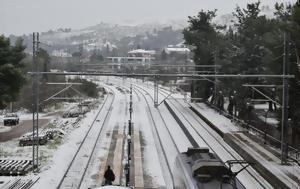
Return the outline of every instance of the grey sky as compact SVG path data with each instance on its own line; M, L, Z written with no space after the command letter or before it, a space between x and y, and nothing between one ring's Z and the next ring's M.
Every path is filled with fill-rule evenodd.
M153 22L180 19L186 19L188 16L195 15L202 9L206 10L218 9L218 14L224 14L232 12L237 5L243 7L248 2L253 2L258 0L0 0L0 34L27 34L36 31L47 31L50 29L56 29L61 27L65 28L70 27L76 29L97 24L101 22L124 23L128 23L132 22L137 23ZM273 6L275 0L261 0L263 5L269 5ZM278 0L278 2L294 2L297 0Z

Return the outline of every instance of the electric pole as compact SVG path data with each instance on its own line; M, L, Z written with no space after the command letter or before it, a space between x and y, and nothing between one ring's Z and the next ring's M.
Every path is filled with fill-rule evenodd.
M33 63L32 68L33 72L35 72L38 74L34 74L32 80L32 97L33 104L32 102L33 122L33 127L32 134L33 146L32 150L33 150L32 158L33 172L38 172L39 170L38 165L39 167L39 132L38 128L39 126L38 122L39 116L39 76L38 71L39 73L39 68L37 60L37 58L39 47L39 33L33 33Z
M128 127L127 144L127 148L128 146L127 153L127 164L125 165L126 185L127 186L131 185L130 184L130 178L131 156L131 139L133 123L132 122L133 103L132 98L132 85L131 83L130 90L130 101L129 108L130 118L128 122Z
M217 93L217 79L215 76L214 80L214 86L213 99L212 103L215 103L217 98L216 99ZM215 75L217 74L217 70L216 66L217 62L217 54L218 52L216 48L214 55L214 73Z
M158 77L156 74L154 77L154 107L157 108L158 106L158 89L159 91L158 82Z
M281 142L281 163L283 164L287 164L288 150L288 143L287 139L288 131L288 113L289 93L288 78L284 77L283 78L283 84L282 103L282 115ZM283 76L286 76L287 74L287 68L289 60L289 37L287 40L287 35L285 31L284 33L284 45L283 64Z

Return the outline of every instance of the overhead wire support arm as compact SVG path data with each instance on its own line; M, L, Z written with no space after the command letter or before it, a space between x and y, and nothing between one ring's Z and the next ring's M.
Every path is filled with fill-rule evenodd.
M172 95L174 91L173 91L165 97L157 106L157 107L161 105L162 103Z
M247 78L284 78L291 79L295 78L295 75L262 75L256 74L252 75L232 74L216 74L218 75L210 74L150 74L144 74L124 73L101 73L93 72L95 73L89 72L38 72L40 73L34 72L28 72L28 74L34 75L38 74L43 75L43 74L56 75L71 75L78 76L82 75L91 76L114 76L123 77L121 76L130 77L156 77L154 76L161 77L177 77L198 78L204 78L202 77L211 78L234 78L238 79Z
M82 83L67 83L69 82L63 83L58 83L50 82L45 83L48 85L82 85Z
M251 84L245 84L242 86L249 87L262 87L271 88L282 87L282 85L265 85Z
M233 172L234 176L236 176L241 172L250 166L255 165L255 163L253 163L243 160L229 160L224 163L227 163L229 165L229 169L231 170L234 164L238 164L242 166L242 168L236 172Z
M81 96L84 97L84 95L76 89L71 86L71 89Z
M266 95L258 89L252 86L249 87L251 88L263 96L268 100L272 102L281 107L281 104L274 100L268 96Z
M52 99L63 92L72 87L72 84L68 86L58 92L54 94L48 98L42 101L44 101L44 102L48 101Z
M71 98L65 97L54 97L51 99L56 100L75 100L73 101L83 100L83 98L75 98L69 97Z

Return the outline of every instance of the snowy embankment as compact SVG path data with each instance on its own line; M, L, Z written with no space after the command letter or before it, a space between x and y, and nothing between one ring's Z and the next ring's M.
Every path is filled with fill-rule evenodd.
M96 110L86 113L84 117L66 118L62 118L63 112L67 111L72 108L77 107L78 103L62 103L57 107L52 107L46 111L50 113L39 113L39 118L48 120L45 124L41 125L39 131L40 134L46 131L53 131L56 133L53 139L49 140L45 145L39 145L39 166L40 170L39 174L30 174L25 177L19 177L23 180L29 178L35 178L40 177L39 181L36 188L53 188L52 179L56 180L57 176L61 176L64 166L68 165L68 163L73 152L81 141L80 139L89 127L90 122L94 118ZM9 141L0 143L0 156L1 158L17 160L32 160L32 146L19 146L19 140L25 136L32 134L30 131L19 138L10 139ZM25 111L20 111L16 113L19 115L22 127L23 121L25 125L31 124L32 114ZM1 176L0 181L6 183L7 181L11 181L17 177L9 177ZM13 129L12 132L20 126L12 126ZM11 130L7 128L6 132Z
M83 119L77 124L76 129L71 130L69 134L63 140L63 144L52 154L52 158L49 161L46 166L43 167L38 175L40 177L39 181L35 184L33 188L38 188L36 189L43 188L43 189L56 187L63 176L67 168L84 137L95 117L100 107L87 113Z

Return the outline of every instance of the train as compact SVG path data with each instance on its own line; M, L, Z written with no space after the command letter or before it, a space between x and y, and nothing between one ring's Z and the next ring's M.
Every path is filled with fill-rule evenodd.
M245 187L237 180L236 176L221 160L216 154L210 152L208 148L189 148L186 152L181 153L176 157L174 169L174 179L175 189L210 189L214 188L231 189L244 189Z

